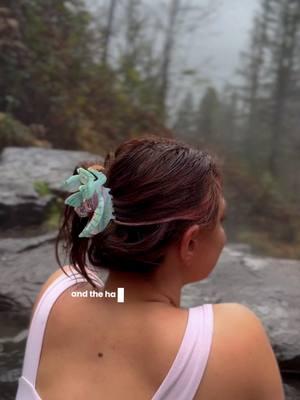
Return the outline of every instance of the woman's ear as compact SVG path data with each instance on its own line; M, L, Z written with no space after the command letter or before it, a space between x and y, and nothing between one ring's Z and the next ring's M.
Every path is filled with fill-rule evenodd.
M195 254L198 250L199 242L199 237L200 229L199 225L195 224L194 224L186 230L182 238L180 246L180 255L183 261L186 265L191 265L191 263L195 256Z

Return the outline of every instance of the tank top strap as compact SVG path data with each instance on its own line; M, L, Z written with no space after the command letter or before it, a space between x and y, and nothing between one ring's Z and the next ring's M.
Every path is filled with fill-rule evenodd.
M30 382L33 387L35 387L37 372L39 364L45 329L50 312L52 307L61 294L70 287L81 282L86 282L86 279L81 275L72 267L68 267L71 273L67 272L68 275L62 274L49 285L41 297L37 305L31 320L26 344L22 374L25 379ZM92 271L87 269L87 272L96 285L100 287L104 285L104 282Z
M205 304L203 305L189 308L189 312L187 324L183 339L175 359L168 373L152 400L192 400L196 393L202 379L207 363L211 347L213 332L213 304Z

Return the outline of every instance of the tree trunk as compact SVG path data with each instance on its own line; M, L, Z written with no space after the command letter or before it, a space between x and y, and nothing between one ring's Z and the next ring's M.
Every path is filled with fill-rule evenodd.
M161 113L164 122L166 118L167 102L169 90L170 71L170 67L172 62L173 52L175 41L175 30L181 2L180 0L172 0L170 6L168 22L166 33L165 41L163 51L163 55L161 71L161 87L160 91L162 108Z
M104 65L107 65L109 53L110 40L111 40L113 24L115 13L117 2L117 0L111 0L110 3L109 11L106 29L105 28L104 35L103 46L102 61Z

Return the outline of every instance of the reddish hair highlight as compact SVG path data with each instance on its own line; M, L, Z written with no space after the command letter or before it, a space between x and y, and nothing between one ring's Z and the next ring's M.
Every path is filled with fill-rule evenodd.
M222 189L222 175L216 159L208 153L178 140L147 135L141 138L126 141L117 148L115 152L107 155L104 162L104 172L108 178L104 186L109 188L112 196L116 220L111 220L105 230L91 238L78 238L79 234L88 222L88 218L80 218L71 207L65 206L63 221L57 238L56 253L58 261L61 267L58 246L62 240L70 263L93 285L86 272L87 262L96 267L139 273L150 273L162 263L168 246L179 241L187 228L196 222L204 229L214 229L217 220ZM82 167L88 167L94 163L83 163Z

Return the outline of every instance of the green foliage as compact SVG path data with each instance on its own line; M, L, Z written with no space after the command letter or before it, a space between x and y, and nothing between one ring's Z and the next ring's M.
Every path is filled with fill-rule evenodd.
M7 146L28 146L34 144L34 139L29 129L24 125L20 122L15 119L9 114L0 113L0 150Z
M254 252L265 256L291 258L298 259L300 256L300 242L299 238L295 243L290 243L279 240L274 240L274 238L270 235L268 231L262 231L252 230L248 228L247 230L238 232L236 239L238 241L249 244L252 248Z
M193 96L191 92L188 92L182 102L179 108L177 113L177 117L174 125L174 129L176 133L180 136L193 141L193 139L199 139L199 134L196 130L195 121L195 109Z
M60 219L64 207L64 203L63 199L53 192L46 181L35 181L33 184L35 190L40 197L43 197L52 195L53 197L47 209L45 219L41 227L47 231L56 229L59 227Z
M50 195L52 193L50 188L49 187L48 183L44 181L35 181L33 184L35 190L40 197L42 197Z
M218 92L214 87L210 86L206 90L200 99L198 107L195 107L192 93L188 92L184 98L178 109L177 116L174 126L175 132L194 143L205 143L205 145L216 145L216 143L220 144L224 137L221 137L221 125L224 109L225 111L225 105L221 103Z
M284 201L284 199L280 190L278 183L274 178L271 173L267 170L264 170L260 178L261 182L262 190L269 194L272 198L278 202Z
M124 18L118 30L124 34L119 48L110 49L111 57L103 58L103 27L107 26L106 16L100 16L100 22L95 20L82 0L9 0L0 10L0 148L11 145L39 145L41 141L55 147L73 149L82 149L103 154L127 138L150 132L159 135L173 135L162 125L167 113L165 109L168 88L171 84L172 56L156 50L155 32L150 27L153 21L141 11L141 2L133 0L123 4ZM220 151L225 158L224 173L226 180L226 192L236 230L244 235L247 230L253 242L263 240L262 231L269 231L268 238L282 244L284 249L299 243L300 227L294 215L298 215L299 179L295 173L299 168L298 114L299 102L288 99L288 86L283 96L274 89L280 81L280 76L275 77L275 68L280 65L280 59L275 60L273 52L282 43L291 43L291 40L273 40L263 44L261 33L263 19L254 31L255 37L248 55L248 63L244 69L245 89L234 91L231 86L222 93L206 83L207 88L198 105L194 105L193 92L184 97L176 115L175 132L195 144L202 144ZM57 199L50 208L47 220L50 226L56 225L61 205ZM52 194L46 182L38 181L33 184L40 197ZM180 74L180 79L198 79L197 71L187 66ZM264 46L275 46L269 55L271 64L263 75L267 52L263 51ZM274 174L275 169L270 168L270 153L278 154L275 158L278 174ZM280 99L284 99L284 106L287 112L274 112L274 104L281 105ZM161 71L165 61L171 62L164 77ZM273 25L278 20L270 21L265 17L265 23L271 23L273 39L275 31ZM281 146L274 138L278 137L282 125L284 134L279 135ZM39 135L33 127L42 127ZM289 86L294 90L297 84ZM165 80L165 93L162 88ZM288 151L283 150L285 143Z
M196 126L200 136L205 139L206 142L211 143L215 142L217 140L219 128L219 119L220 107L219 100L217 92L213 87L209 87L206 91L203 97L200 102L199 109L196 121Z
M44 227L48 230L57 230L60 224L60 220L62 213L64 205L63 200L57 197L56 196L55 201L54 200L51 204L47 212L46 218L44 222Z
M93 19L84 2L80 0L29 0L20 2L12 1L2 12L13 22L14 30L4 29L7 36L5 48L1 48L3 42L0 42L0 88L3 95L0 100L0 111L10 112L13 117L27 125L35 124L45 127L45 139L54 147L73 149L80 148L93 151L107 149L133 134L144 133L152 130L151 124L155 121L154 130L159 126L159 110L157 98L157 78L152 74L140 73L139 64L149 49L147 43L138 51L130 51L120 61L120 66L113 70L109 65L103 65L98 56L101 52L101 43L92 24ZM140 42L135 41L135 46L140 46ZM163 133L167 132L160 126Z

